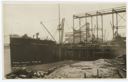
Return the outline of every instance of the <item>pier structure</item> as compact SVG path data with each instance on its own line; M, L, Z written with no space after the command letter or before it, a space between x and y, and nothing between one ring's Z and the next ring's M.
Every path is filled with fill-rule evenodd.
M126 6L121 6L123 7L120 7L108 9L99 10L91 12L87 12L82 15L73 15L73 43L75 43L76 33L75 28L76 24L75 22L76 20L80 22L78 22L79 30L79 38L81 43L82 39L82 34L83 30L81 30L82 25L81 23L81 19L84 19L85 20L85 24L84 25L86 30L85 31L85 36L86 38L85 43L87 43L88 39L88 34L90 30L93 36L93 32L96 31L96 38L98 42L99 36L99 32L101 32L101 37L102 35L101 39L102 41L100 42L104 42L104 24L105 26L104 21L105 19L103 18L107 15L111 16L111 23L110 21L112 28L112 34L113 40L119 33L119 29L122 29L122 27L126 28L124 27L126 26L120 26L120 20L122 20L126 21L126 19L120 14L126 13ZM89 23L91 27L89 31L88 27L88 23ZM95 26L94 24L95 21Z

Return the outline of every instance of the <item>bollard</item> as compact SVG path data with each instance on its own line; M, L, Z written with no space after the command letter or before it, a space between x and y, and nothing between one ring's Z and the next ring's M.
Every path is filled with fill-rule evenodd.
M86 78L86 73L84 73L84 78Z

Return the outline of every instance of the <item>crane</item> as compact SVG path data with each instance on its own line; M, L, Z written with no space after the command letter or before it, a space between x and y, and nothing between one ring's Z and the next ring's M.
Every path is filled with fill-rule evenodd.
M62 44L63 42L63 38L64 30L64 26L65 18L62 18L61 24L59 24L59 28L57 29L59 32L59 43Z
M56 41L52 34L50 32L43 23L42 20L40 23L45 29L47 31L54 41Z

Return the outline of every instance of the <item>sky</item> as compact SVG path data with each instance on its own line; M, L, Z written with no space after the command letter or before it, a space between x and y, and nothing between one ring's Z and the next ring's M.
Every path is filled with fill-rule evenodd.
M58 4L60 4L60 19L65 18L64 31L64 33L68 32L72 32L73 21L72 20L73 14L83 14L90 11L95 11L103 9L115 8L116 7L125 6L125 3L104 3L95 3L75 2L60 2L62 3L56 2L38 2L34 3L30 2L4 2L3 5L3 19L4 37L4 42L7 43L9 42L9 35L12 34L17 34L21 36L24 34L28 34L27 35L32 37L35 33L39 32L40 33L39 37L42 39L46 39L48 37L50 40L51 38L47 32L40 23L42 21L43 23L48 29L58 42L58 32L57 30L59 18L58 11ZM106 39L111 39L112 37L112 33L111 26L110 21L111 23L111 18L110 16L106 16L105 18L104 16L104 30L106 38ZM78 21L76 19L75 26L77 30L78 28ZM123 21L119 18L121 24L125 25L125 22ZM123 34L121 35L125 35L125 30L122 30ZM125 18L125 16L123 13L123 17ZM108 36L111 38L107 38ZM94 21L95 23L95 18ZM83 21L84 23L84 20Z

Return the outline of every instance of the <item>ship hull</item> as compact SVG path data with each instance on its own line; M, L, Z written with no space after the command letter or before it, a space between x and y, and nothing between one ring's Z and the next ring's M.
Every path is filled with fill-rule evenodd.
M11 63L12 61L11 65L13 66L17 66L30 65L35 64L46 63L56 61L57 57L56 59L57 56L56 55L57 51L56 53L56 45L53 41L45 40L28 39L21 38L10 38L10 42L11 56Z
M19 66L26 66L30 65L37 64L47 63L54 62L62 60L81 60L85 61L94 60L102 58L109 58L107 59L113 58L116 53L118 47L111 46L99 44L90 44L78 45L80 44L72 45L68 44L59 45L54 42L55 41L47 40L42 40L27 38L28 39L22 38L10 38L10 43L11 59L11 63L12 67Z

